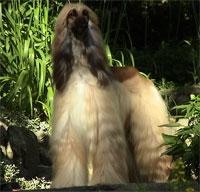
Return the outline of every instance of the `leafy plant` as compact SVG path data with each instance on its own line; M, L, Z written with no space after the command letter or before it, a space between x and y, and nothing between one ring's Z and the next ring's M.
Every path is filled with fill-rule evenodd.
M132 39L130 33L130 27L127 21L128 19L126 11L127 2L125 1L121 2L121 7L116 6L112 1L102 1L98 3L96 1L95 3L95 8L92 8L99 15L100 21L100 27L104 37L104 41L106 45L106 50L108 57L110 66L125 66L129 65L131 66L135 66L135 63L133 55L133 46ZM124 23L126 23L126 27L123 26ZM93 5L91 2L91 7L93 7ZM98 7L98 9L94 9L97 7Z
M191 178L195 179L195 180L199 178L199 152L200 130L200 95L196 96L195 95L191 95L191 101L186 105L175 106L174 108L177 109L182 109L182 111L186 114L182 116L176 116L179 118L187 118L189 121L188 126L184 126L178 123L176 123L172 125L167 125L165 126L171 127L175 126L176 127L183 127L176 131L175 135L167 135L163 134L163 139L164 137L165 142L164 144L168 146L167 150L162 154L165 155L172 155L174 161L181 159L183 163L185 173L185 179L186 179L190 180ZM175 179L176 178L176 174L172 170L171 179Z
M15 181L15 180L17 177L19 173L19 169L15 166L17 165L12 164L8 164L8 162L1 161L0 164L1 170L3 171L4 175L2 175L4 178L6 182L11 182Z
M189 72L191 73L193 78L194 84L198 84L196 83L200 82L200 78L199 76L200 72L199 57L199 44L197 44L197 47L194 47L194 44L193 46L191 41L184 40L184 43L190 48L191 52L192 62L193 70Z
M42 104L46 113L49 117L51 112L53 92L51 81L52 68L51 67L51 46L53 38L53 27L56 17L54 13L56 10L53 5L57 4L57 9L63 5L63 3L50 3L50 0L45 1L39 0L17 1L13 0L11 1L1 2L0 5L1 20L0 25L0 48L1 70L0 82L1 100L8 108L28 111L32 117L33 116L35 107L39 107L38 104Z
M193 192L196 190L192 187L191 186L191 182L186 180L185 177L185 167L183 161L179 160L176 162L175 162L173 171L174 179L173 177L173 182L169 182L167 187L169 191L173 190L174 191L180 191Z
M21 191L22 190L29 190L44 189L49 189L50 187L51 182L50 181L46 181L45 178L39 178L37 177L30 180L26 180L25 178L17 178L16 181L17 182L19 183Z
M2 161L0 163L0 167L4 174L2 175L5 180L6 183L15 182L19 184L20 190L27 190L42 189L46 189L50 188L50 186L51 182L46 180L44 179L46 178L41 178L35 177L37 178L32 178L31 180L27 180L23 177L20 177L20 171L18 167L14 164Z

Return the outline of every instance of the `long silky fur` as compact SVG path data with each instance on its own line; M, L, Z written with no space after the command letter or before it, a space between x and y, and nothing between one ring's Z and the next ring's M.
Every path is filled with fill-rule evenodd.
M57 53L54 55L53 60L54 65L53 66L53 78L54 82L56 85L56 89L61 90L67 81L72 71L73 59L72 48L72 44L71 35L67 30L64 40Z
M97 42L94 41L92 35L90 31L89 30L88 37L88 41L86 44L86 53L88 61L91 67L90 66L90 71L99 81L102 86L107 85L112 76L111 72L108 70L107 65L104 64L107 63L107 57L105 53L104 48L100 46L98 46ZM94 30L93 28L92 30Z
M171 157L167 156L161 156L161 154L166 151L166 147L159 147L164 141L161 133L170 134L169 130L165 127L159 127L159 125L168 124L167 111L165 104L158 91L154 85L150 80L146 79L137 72L135 76L123 81L123 85L124 84L131 94L131 108L130 119L129 124L127 128L127 139L131 152L134 164L133 165L134 169L132 172L132 182L162 182L167 181L170 173L171 167ZM131 71L131 69L128 70Z
M168 122L167 117L167 111L164 103L159 93L152 82L141 76L135 68L109 68L102 37L98 25L98 21L96 16L88 7L81 3L76 4L69 4L64 7L58 17L55 27L55 34L53 46L53 77L56 88L54 99L54 107L52 129L52 135L50 141L53 158L53 171L52 188L57 188L73 186L104 184L116 184L132 182L162 182L167 180L170 172L170 157L160 155L164 151L166 147L159 147L163 142L162 133L167 133L167 129L159 126ZM84 38L80 39L71 31L66 22L70 12L73 9L77 10L78 14L84 9L88 11L89 15L88 30Z

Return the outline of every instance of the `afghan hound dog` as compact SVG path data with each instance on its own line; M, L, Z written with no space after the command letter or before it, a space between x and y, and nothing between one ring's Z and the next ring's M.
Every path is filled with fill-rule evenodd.
M167 180L171 169L171 157L160 155L167 149L161 145L164 141L161 133L167 133L167 127L159 126L168 123L167 112L166 107L159 93L152 82L144 77L133 67L109 67L102 36L98 26L98 20L94 12L85 5L81 3L76 4L68 4L63 8L58 17L55 26L55 34L52 53L53 61L53 78L56 88L54 99L54 107L52 129L52 134L50 142L53 158L53 169L52 188L57 188L75 186L103 184L119 184L133 182L162 182Z

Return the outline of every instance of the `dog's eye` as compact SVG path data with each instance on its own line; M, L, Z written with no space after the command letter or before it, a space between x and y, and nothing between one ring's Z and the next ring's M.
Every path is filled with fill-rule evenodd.
M88 11L84 9L82 12L82 15L88 17Z
M77 15L77 13L75 9L73 9L69 14L70 17L76 17Z

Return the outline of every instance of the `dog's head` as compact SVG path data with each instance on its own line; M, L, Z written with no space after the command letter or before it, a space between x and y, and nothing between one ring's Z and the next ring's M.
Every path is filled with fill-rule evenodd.
M107 57L104 48L104 44L101 33L98 26L98 20L94 12L85 5L81 3L76 4L67 4L61 11L57 19L55 26L55 34L53 46L53 78L57 89L60 90L64 87L68 80L70 75L73 70L74 58L79 56L80 52L74 51L73 46L77 46L77 42L76 44L75 41L80 41L84 46L84 50L85 64L93 75L98 79L100 84L103 85L108 84L110 72L108 68Z
M89 13L87 9L83 8L79 9L75 9L75 8L71 10L70 11L67 16L66 21L67 27L74 35L77 39L82 39L86 37L88 32L89 17Z
M58 33L60 38L59 39L61 42L62 43L64 37L65 39L66 32L69 31L73 33L76 38L78 38L85 37L88 30L92 27L98 26L98 21L97 17L94 12L85 5L81 3L76 3L78 4L67 4L61 11L58 17L56 22L55 29L56 34Z

